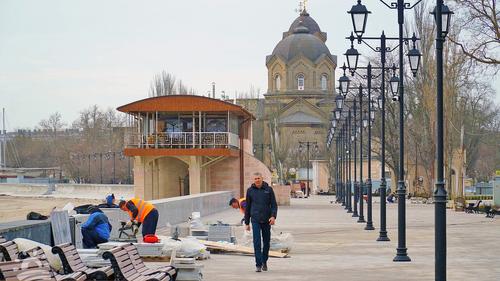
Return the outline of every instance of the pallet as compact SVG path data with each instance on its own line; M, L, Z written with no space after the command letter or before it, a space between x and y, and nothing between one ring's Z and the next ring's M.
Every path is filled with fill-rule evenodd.
M142 258L144 262L169 262L171 261L171 257L167 256L148 256L144 257L140 257Z
M254 254L254 250L250 247L242 246L226 243L215 242L211 241L201 240L199 241L204 244L207 248L211 250L211 252L216 252L218 251L223 252L236 253L253 255ZM289 257L288 253L283 253L275 251L269 251L269 257L282 258L284 258Z

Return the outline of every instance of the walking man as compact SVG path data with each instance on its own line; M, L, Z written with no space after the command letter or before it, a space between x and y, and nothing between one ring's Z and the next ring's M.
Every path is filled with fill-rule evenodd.
M256 272L267 271L268 269L267 263L270 246L271 225L274 225L276 220L278 207L273 189L265 182L263 180L262 174L257 172L258 173L254 173L254 184L247 190L246 199L245 222L246 231L250 231L250 222L252 223L253 239L256 268ZM262 245L261 245L261 236L262 238Z

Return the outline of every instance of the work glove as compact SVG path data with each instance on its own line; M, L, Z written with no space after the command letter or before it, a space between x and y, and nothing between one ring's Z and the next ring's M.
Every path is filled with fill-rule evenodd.
M129 228L130 227L132 226L133 222L134 221L128 221L125 226Z

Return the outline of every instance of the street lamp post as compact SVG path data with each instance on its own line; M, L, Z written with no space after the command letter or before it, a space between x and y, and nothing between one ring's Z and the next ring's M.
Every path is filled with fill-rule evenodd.
M384 0L379 0L390 9L397 9L398 14L399 36L399 76L401 80L399 84L399 134L400 138L399 143L400 147L399 156L398 189L397 187L398 203L398 245L396 257L392 261L399 262L411 261L411 260L407 253L406 242L406 210L405 201L406 189L404 179L404 90L403 79L404 75L403 62L403 46L405 39L403 36L404 14L405 10L411 9L421 2L423 0L418 0L412 5L404 0L399 0L388 5ZM412 50L408 54L410 61L410 68L415 76L420 62L420 55ZM357 13L364 15L364 23L360 29L359 25L359 21L353 21L354 30L361 30L357 33L359 42L360 38L364 32L364 27L366 27L366 18L368 14L367 10ZM358 1L358 5L361 5L361 1ZM355 7L354 5L352 11Z
M91 154L88 154L88 183L92 182L91 181L91 162L90 164L91 158Z
M310 148L313 144L316 150L318 149L317 142L313 142L307 141L305 142L299 142L299 149L301 150L303 145L304 147L305 145L307 152L307 174L306 193L306 198L309 197L309 191L310 187L309 182L310 178L309 177L309 170L310 162L309 164L310 158Z
M264 161L264 152L266 147L269 153L271 153L271 145L269 144L259 143L261 144L254 144L253 152L256 153L259 148L261 152L261 157L263 163ZM272 164L271 157L269 157L269 168L271 169Z
M436 151L437 169L434 195L435 215L435 281L445 281L447 278L446 274L447 270L446 233L446 213L447 193L444 180L444 120L443 97L443 45L447 34L449 30L450 20L452 13L446 5L444 5L443 0L436 0L436 6L434 12L435 19L437 27L436 30L436 77L437 81L436 110Z
M97 161L97 157L99 154L100 162L100 184L104 183L103 182L103 165L102 158L103 154L101 153L94 153L94 161Z
M346 137L348 144L348 173L347 171L348 177L348 191L347 189L348 197L348 212L346 213L353 213L352 206L352 188L351 167L351 158L352 154L351 145L352 142L350 138L351 122L351 109L349 109L347 119Z
M345 203L345 207L344 209L348 210L349 206L348 195L348 176L347 172L348 158L348 154L347 145L348 141L346 138L346 122L345 124L344 122L342 131L343 139L343 146L342 153L344 161L343 162L343 174L344 176L343 181L344 185L343 192L343 200Z
M368 157L368 165L367 186L366 184L367 190L367 223L364 230L373 230L375 229L373 225L372 216L372 190L371 167L371 143L372 133L371 135L372 112L374 113L372 110L371 94L372 84L371 85L372 77L372 68L371 63L368 64L367 75L368 99L368 145L367 149Z
M358 128L359 128L359 139L360 154L359 152L360 157L359 170L360 168L359 175L359 191L360 189L359 196L359 212L358 223L365 223L364 215L363 198L364 194L363 171L363 160L362 162L363 154L363 131L362 127L363 125L362 118L359 118L360 123ZM360 115L363 111L363 88L360 84L358 88L359 90L358 96L359 100L359 105Z
M353 170L354 170L353 176L354 180L354 199L353 205L354 203L353 213L352 217L359 217L357 204L359 199L359 194L357 180L357 142L356 144L357 138L357 129L356 120L357 110L357 106L356 102L354 102L353 107L353 120L352 124L353 124L352 128L350 132L351 136L351 141L353 142L354 152Z

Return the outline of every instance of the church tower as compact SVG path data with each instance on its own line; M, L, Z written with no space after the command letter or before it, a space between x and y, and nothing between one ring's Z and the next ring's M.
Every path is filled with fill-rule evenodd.
M255 115L257 119L253 124L253 131L254 155L285 179L288 171L293 170L299 170L304 174L308 166L311 177L311 190L327 190L329 173L328 169L329 157L325 144L334 105L336 56L332 55L326 45L327 35L303 7L300 14L293 22L287 31L283 32L282 37L265 61L268 72L268 89L263 99L241 99L236 102L244 107ZM310 153L311 162L307 163L305 149L300 149L300 142L312 142ZM302 181L306 180L298 177Z
M331 54L325 43L327 39L327 34L321 30L318 24L309 14L306 10L303 10L300 15L291 25L288 31L284 32L282 40L275 47L271 55L266 57L266 64L268 71L268 95L292 94L297 95L307 95L316 94L323 95L333 92L335 85L335 79L336 57Z

